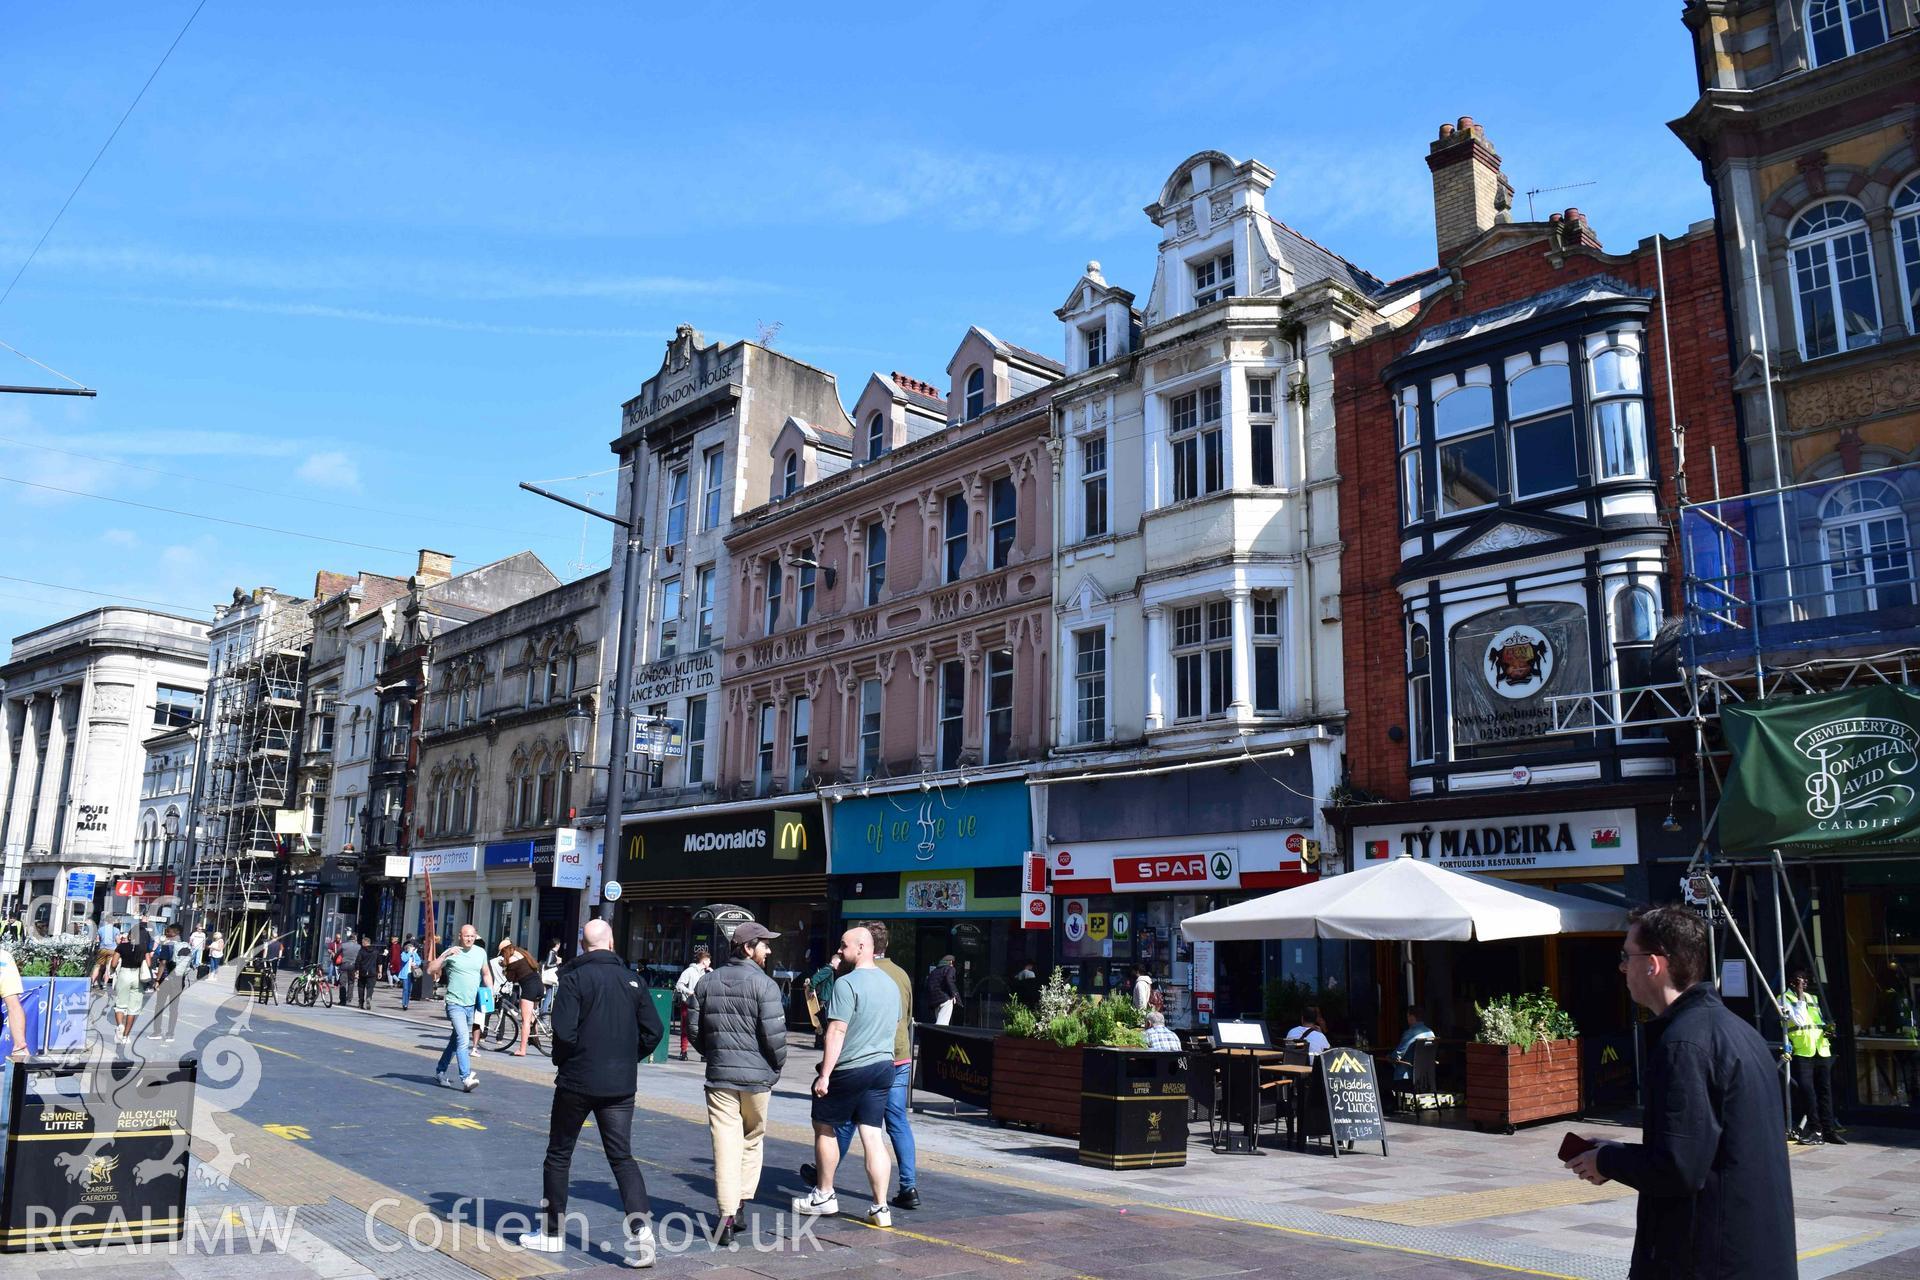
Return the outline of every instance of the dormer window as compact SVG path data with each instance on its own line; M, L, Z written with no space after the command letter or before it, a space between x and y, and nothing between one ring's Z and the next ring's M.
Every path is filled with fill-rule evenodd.
M1107 331L1103 323L1082 331L1085 355L1085 367L1091 369L1105 363L1107 356Z
M964 387L964 411L965 419L973 419L984 413L986 406L985 373L984 368L974 367L966 376Z
M1887 24L1883 0L1809 0L1806 6L1806 26L1811 66L1819 67L1886 42Z
M1235 295L1235 274L1233 253L1229 252L1193 263L1195 306L1201 306Z
M867 425L867 457L869 461L878 458L888 451L886 435L886 420L883 414L876 412L869 419Z
M800 486L800 472L798 451L788 451L783 465L782 488L781 497L793 496Z

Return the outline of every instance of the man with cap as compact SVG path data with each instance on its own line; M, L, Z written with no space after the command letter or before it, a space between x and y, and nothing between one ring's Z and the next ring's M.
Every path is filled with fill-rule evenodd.
M733 931L728 962L701 975L687 1004L685 1030L705 1063L705 1086L720 1224L715 1243L718 1248L730 1245L740 1224L740 1208L756 1194L761 1173L769 1101L787 1056L785 1012L779 987L766 971L772 941L781 936L756 922L746 922Z

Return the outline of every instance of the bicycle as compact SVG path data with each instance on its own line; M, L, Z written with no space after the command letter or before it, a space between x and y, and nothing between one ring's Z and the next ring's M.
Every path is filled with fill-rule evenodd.
M518 1044L521 1022L518 996L503 996L498 1001L495 1009L486 1022L482 1039L493 1042L501 1051ZM528 1040L528 1045L546 1056L551 1056L552 1026L550 1013L537 1007Z
M335 983L323 973L317 965L310 965L294 978L288 989L287 1004L311 1008L318 1002L325 1008L332 1008L335 997Z

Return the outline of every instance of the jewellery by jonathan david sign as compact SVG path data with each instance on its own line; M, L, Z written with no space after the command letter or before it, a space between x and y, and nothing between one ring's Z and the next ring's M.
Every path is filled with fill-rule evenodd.
M1882 685L1833 693L1722 706L1722 725L1733 754L1733 771L1723 798L1719 826L1723 847L1730 852L1920 851L1920 694L1907 687Z

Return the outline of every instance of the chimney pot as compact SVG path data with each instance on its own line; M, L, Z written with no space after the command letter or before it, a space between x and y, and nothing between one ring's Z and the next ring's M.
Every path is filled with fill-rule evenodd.
M1554 212L1549 214L1548 219L1549 223L1556 223L1562 220L1563 216L1560 212Z
M1583 221L1583 216L1577 207L1569 207L1566 211L1566 216L1569 221Z
M1439 127L1438 134L1439 138L1443 140L1452 137L1456 131L1456 127L1452 124L1448 123L1442 123Z
M1464 115L1458 118L1457 126L1460 131L1471 131L1474 127L1473 117Z

